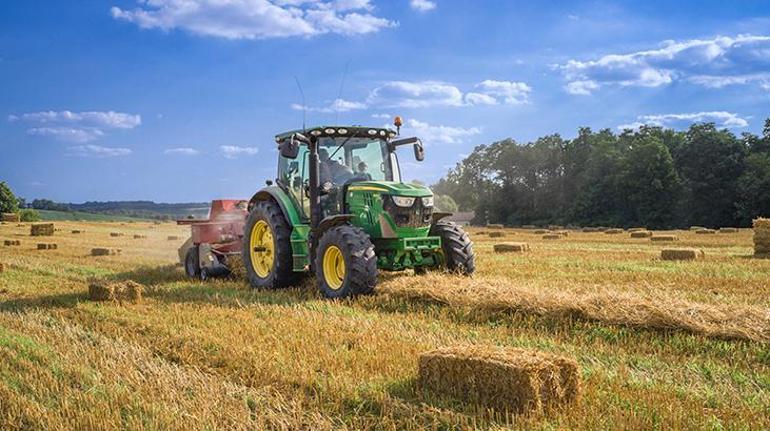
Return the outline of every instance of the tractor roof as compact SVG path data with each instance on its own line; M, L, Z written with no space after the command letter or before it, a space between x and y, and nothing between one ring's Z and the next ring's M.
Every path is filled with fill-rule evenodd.
M295 133L302 133L309 137L347 137L351 136L393 138L397 135L394 130L387 128L375 127L371 127L356 125L358 126L319 126L308 128L304 130L300 129L290 131L276 135L275 138L276 142L279 142L290 137Z

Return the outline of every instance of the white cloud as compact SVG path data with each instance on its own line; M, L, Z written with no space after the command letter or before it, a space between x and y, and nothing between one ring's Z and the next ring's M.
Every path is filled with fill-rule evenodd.
M474 92L470 92L465 94L465 102L470 105L498 105L497 99L490 95L481 93Z
M69 155L84 157L90 157L103 158L125 156L132 154L132 150L127 148L111 147L106 147L88 144L90 145L83 145L68 147Z
M337 99L328 106L319 108L317 107L304 107L300 104L291 104L290 107L295 110L303 110L303 108L310 112L332 113L341 112L349 112L349 111L366 109L367 107L366 103L360 102L350 101L342 99Z
M763 73L770 68L770 36L740 35L733 37L718 36L710 39L696 39L681 41L664 41L660 48L621 54L609 54L591 61L569 60L566 64L554 66L561 70L568 82L566 89L574 94L589 94L604 85L647 87L659 87L680 80L710 87L758 82L762 85L768 82L767 75Z
M394 118L394 117L389 114L385 113L376 113L371 115L371 117L375 119L384 119L388 120Z
M575 95L589 95L595 90L599 89L599 85L595 81L589 80L584 80L582 81L576 81L570 82L565 86L565 90L569 93Z
M164 150L164 154L173 155L179 155L192 156L200 154L200 151L193 148L187 147L178 147L176 148L172 148Z
M95 140L103 136L103 132L99 129L87 128L55 127L35 127L27 130L28 135L50 137L58 140L68 142L83 143Z
M254 147L244 147L238 146L224 145L219 147L225 158L234 159L240 156L252 156L258 154L258 148Z
M737 114L724 111L711 111L708 112L668 114L646 115L637 117L637 121L629 124L623 124L616 127L620 130L630 129L634 130L639 128L644 125L678 128L686 127L693 123L712 122L721 127L732 128L743 128L749 125L747 119L741 117Z
M134 23L142 28L166 30L183 29L194 34L232 39L260 39L290 37L309 37L330 33L348 35L367 34L398 25L393 21L372 15L373 7L368 0L165 0L138 0L139 6L132 10L111 7L113 18Z
M132 129L141 125L141 116L137 115L111 111L101 112L97 111L75 112L66 110L62 111L44 111L8 116L8 122L25 122L38 126L27 129L27 133L31 135L52 137L62 141L83 143L95 140L104 136L104 129Z
M495 104L500 103L511 105L525 104L528 103L528 97L532 90L530 86L523 82L486 80L474 86L478 91L474 93L468 93L465 101L470 103L469 98L483 104L489 104L491 99L495 99Z
M410 7L415 10L421 12L426 12L435 9L437 6L434 1L426 0L410 0Z
M408 119L402 128L402 134L414 135L420 138L427 144L456 144L464 142L466 138L476 135L481 134L481 129L476 127L466 128L441 125L432 125L428 123L413 119ZM389 125L384 127L390 127Z
M367 99L368 106L393 107L414 108L440 106L463 106L463 94L456 86L438 81L421 81L417 82L397 81L390 81L371 91Z

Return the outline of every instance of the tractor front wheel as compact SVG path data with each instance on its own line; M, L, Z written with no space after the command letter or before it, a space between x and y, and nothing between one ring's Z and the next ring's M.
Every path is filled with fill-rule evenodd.
M443 262L443 266L450 272L466 275L471 275L475 270L475 256L470 238L466 232L459 226L453 222L449 221L440 220L431 226L429 236L437 236L441 238L442 248L440 257Z
M270 289L287 287L293 283L294 279L291 245L290 240L291 229L278 204L272 201L260 201L254 205L248 217L244 230L242 258L248 279L252 287Z
M373 246L367 234L359 228L348 225L340 225L328 229L321 237L317 248L315 266L319 287L323 295L328 298L340 298L371 293L375 288L377 277L377 261Z

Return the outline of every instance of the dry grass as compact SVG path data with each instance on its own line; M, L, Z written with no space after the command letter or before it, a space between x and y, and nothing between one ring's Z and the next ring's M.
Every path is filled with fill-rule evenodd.
M677 246L704 249L709 259L684 264L657 259L664 244L637 241L625 235L573 232L556 242L527 234L532 252L499 255L492 249L499 240L471 233L477 253L477 273L472 279L435 273L417 277L410 271L380 275L377 294L348 301L325 301L306 279L301 287L275 291L251 291L240 277L203 283L186 278L169 235L186 238L190 228L167 223L57 223L64 231L84 229L83 235L57 235L59 249L41 253L27 240L28 226L0 225L0 240L23 240L22 247L0 247L0 260L6 267L0 278L0 429L527 429L770 429L770 367L766 310L770 308L770 260L753 259L752 231L746 229L732 235L700 235L687 231L659 232L681 238ZM583 382L582 400L564 409L526 415L509 415L423 392L417 382L418 354L443 347L468 344L540 351L577 359ZM146 286L140 304L87 301L91 277L111 282L134 280ZM92 258L90 249L121 247L124 254ZM503 229L510 238L531 231ZM125 231L125 238L109 238L109 231ZM448 296L432 300L424 291ZM132 240L134 234L147 235L146 241Z
M418 376L420 387L443 396L449 396L479 405L485 408L492 407L502 411L518 413L531 413L573 402L578 398L581 385L578 365L576 360L534 350L504 348L474 345L443 348L420 354Z

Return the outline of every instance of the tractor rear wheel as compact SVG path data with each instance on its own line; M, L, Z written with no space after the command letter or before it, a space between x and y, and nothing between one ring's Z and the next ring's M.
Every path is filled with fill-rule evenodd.
M315 269L319 287L323 295L329 298L340 298L370 293L374 290L377 279L377 259L374 251L374 247L366 233L359 228L349 225L340 225L327 229L321 237L316 252Z
M199 250L198 246L194 246L189 248L185 256L185 263L184 263L186 275L191 278L198 279L200 276L199 254Z
M255 204L248 217L244 230L242 257L248 280L253 288L261 288L272 289L286 287L293 284L294 278L292 253L290 239L291 229L278 204L272 201L260 201Z
M466 232L459 226L453 222L449 221L440 220L431 226L429 236L437 236L441 238L442 248L441 252L444 266L448 271L465 275L471 275L475 270L475 256L470 238Z

